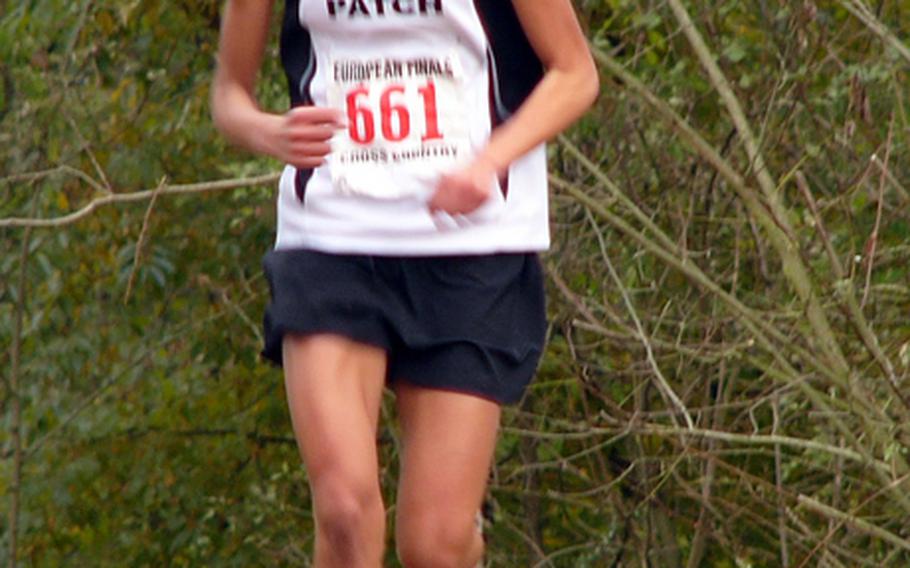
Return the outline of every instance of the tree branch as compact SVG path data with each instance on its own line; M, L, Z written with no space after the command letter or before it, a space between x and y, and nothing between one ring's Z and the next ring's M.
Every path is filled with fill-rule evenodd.
M709 48L680 0L667 0L698 59L706 71L713 86L720 96L736 127L747 153L763 196L774 219L784 233L769 233L769 237L782 261L783 271L791 286L805 304L808 319L815 334L815 341L829 363L842 378L842 382L846 382L850 372L850 367L837 341L823 307L813 289L813 283L807 270L798 253L798 247L793 241L793 230L789 223L786 209L780 200L778 186L771 177L760 147L739 101ZM863 396L856 392L848 387L848 392L855 396Z
M849 12L866 26L884 42L892 47L910 64L910 48L899 39L880 21L876 17L868 8L864 3L858 0L840 0L840 4Z
M800 504L805 506L811 510L830 518L843 523L855 529L868 535L885 541L909 551L910 551L910 542L885 529L872 524L860 518L830 507L812 498L805 495L799 495L797 499Z
M11 345L9 386L12 405L11 428L13 450L12 479L9 490L11 503L8 513L9 555L9 568L16 568L18 559L18 538L22 476L24 457L22 445L22 424L21 409L22 403L20 378L21 368L21 353L23 333L23 324L27 294L27 272L32 230L28 228L24 231L19 261L18 290L15 308L14 334ZM37 201L33 200L32 211L36 208Z
M0 228L13 227L30 227L41 228L58 227L74 223L86 217L98 209L106 205L144 201L152 199L156 194L163 195L179 195L218 191L232 190L247 187L274 185L280 178L280 173L274 173L246 178L239 178L180 185L168 185L157 188L127 193L121 193L105 195L93 200L79 210L60 217L44 219L28 218L10 218L0 219Z

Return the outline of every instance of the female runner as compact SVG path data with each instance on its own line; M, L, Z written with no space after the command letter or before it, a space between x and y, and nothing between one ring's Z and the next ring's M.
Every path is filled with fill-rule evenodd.
M291 90L291 111L277 115L259 109L253 89L267 40L272 0L227 0L211 102L216 125L232 142L287 163L279 186L277 243L263 260L272 296L265 318L265 356L283 366L292 424L312 491L316 526L315 565L320 568L375 568L382 564L386 516L378 478L376 433L383 387L393 389L401 426L402 452L395 525L397 554L406 568L472 567L482 560L485 545L473 522L481 504L496 443L501 405L517 403L530 381L543 348L545 323L542 275L536 253L549 247L545 142L580 116L598 95L598 76L569 0L286 0L280 52Z

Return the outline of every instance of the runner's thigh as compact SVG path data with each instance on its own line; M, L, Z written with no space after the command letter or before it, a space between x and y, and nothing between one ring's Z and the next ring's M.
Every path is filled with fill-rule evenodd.
M319 334L300 337L286 335L283 344L283 364L285 372L285 384L293 427L301 455L315 489L324 474L342 474L352 482L375 485L377 477L376 431L386 371L387 355L383 349L353 341L338 335Z
M397 506L399 530L405 524L446 525L448 520L465 519L471 520L481 505L495 448L501 409L498 404L484 398L448 390L422 388L401 380L394 384L402 435L401 474Z

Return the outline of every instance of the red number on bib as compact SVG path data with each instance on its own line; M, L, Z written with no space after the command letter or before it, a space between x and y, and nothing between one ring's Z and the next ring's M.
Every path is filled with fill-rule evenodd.
M406 139L410 133L410 115L407 108L403 105L399 104L393 104L391 98L394 93L402 94L406 91L403 85L390 85L383 93L380 100L381 122L381 126L384 138L391 142L396 142ZM398 134L394 132L392 126L393 120L393 116L397 116L398 128Z
M392 102L393 95L405 95L405 86L398 84L387 86L380 98L380 125L383 138L390 142L399 142L410 136L410 113L406 105ZM361 85L349 92L346 98L350 140L359 144L368 145L374 141L376 132L375 115L369 107L361 103L361 97L369 97L369 90L367 86ZM444 139L439 127L435 84L431 81L417 90L423 102L426 126L426 131L422 137L422 142Z
M369 144L375 139L375 133L374 116L372 111L367 107L358 104L358 99L362 96L368 96L369 92L367 86L361 85L361 86L349 92L347 96L347 111L349 126L349 135L352 140L360 144ZM362 124L363 129L359 128Z
M430 80L426 86L419 89L419 93L423 99L424 105L426 124L426 132L422 138L422 141L436 140L444 138L439 130L438 121L438 116L436 102L436 91L435 84Z

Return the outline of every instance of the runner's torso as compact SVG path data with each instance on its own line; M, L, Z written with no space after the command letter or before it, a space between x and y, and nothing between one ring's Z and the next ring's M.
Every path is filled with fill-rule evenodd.
M548 244L545 157L543 146L516 160L489 200L458 226L430 216L426 205L440 174L468 163L487 140L492 129L520 105L541 76L541 66L530 47L508 0L287 0L280 52L290 85L292 105L329 106L341 110L348 123L332 140L333 150L325 165L314 170L286 168L281 183L277 248L309 248L331 252L414 255L479 253L545 249Z

